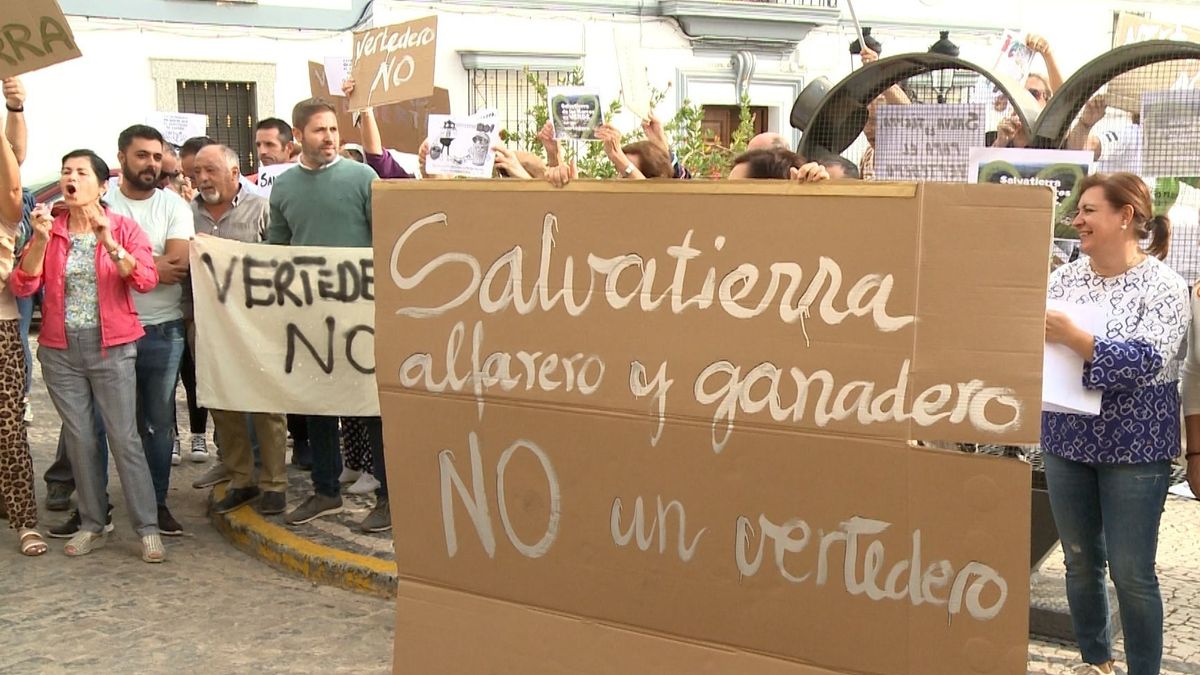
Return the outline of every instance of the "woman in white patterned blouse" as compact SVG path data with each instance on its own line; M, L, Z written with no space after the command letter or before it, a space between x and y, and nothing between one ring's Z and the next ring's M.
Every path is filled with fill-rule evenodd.
M1049 310L1046 321L1046 342L1066 345L1084 359L1083 386L1103 393L1099 415L1043 413L1042 441L1050 499L1066 560L1068 598L1076 637L1083 659L1076 673L1112 673L1112 654L1108 623L1109 612L1104 570L1107 563L1118 595L1130 675L1159 674L1163 640L1163 609L1155 568L1158 528L1170 477L1171 463L1180 450L1180 402L1178 386L1183 346L1191 315L1186 282L1159 260L1168 252L1169 224L1164 217L1153 218L1151 192L1142 180L1131 173L1089 176L1080 186L1080 211L1074 221L1085 256L1052 272L1047 297L1072 303L1099 305L1107 315L1103 330L1097 336L1080 328L1065 314Z

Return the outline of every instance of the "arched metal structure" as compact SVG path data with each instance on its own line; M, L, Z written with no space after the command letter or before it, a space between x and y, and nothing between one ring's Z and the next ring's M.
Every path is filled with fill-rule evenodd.
M1032 146L1042 148L1060 148L1065 142L1076 117L1098 89L1119 76L1149 65L1175 60L1200 60L1200 44L1180 41L1155 40L1136 43L1116 48L1089 62L1072 75L1054 95L1032 127Z
M929 53L910 53L884 58L858 69L832 87L815 104L816 92L810 93L807 87L795 101L791 114L791 125L803 132L798 151L807 158L826 153L839 154L852 144L862 131L868 117L867 106L891 86L923 74L950 69L974 72L988 79L1012 102L1014 110L1026 128L1037 115L1037 103L1023 85L993 73L988 69L964 59ZM818 78L809 87L827 87L829 83Z

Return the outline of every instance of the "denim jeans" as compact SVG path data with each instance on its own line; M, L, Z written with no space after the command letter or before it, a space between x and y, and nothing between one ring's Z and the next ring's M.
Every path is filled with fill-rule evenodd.
M158 505L165 505L170 480L172 447L176 436L175 423L175 390L185 337L182 319L143 327L147 333L138 341L136 369L137 397L137 423L154 486L155 497Z
M19 326L20 336L25 355L25 397L29 395L32 385L32 374L33 364L29 338L35 299L31 297L17 297L16 301L19 313Z
M1159 526L1169 483L1170 463L1130 464L1082 464L1046 453L1045 462L1050 501L1065 555L1067 593L1075 635L1084 661L1098 665L1112 659L1109 624L1110 613L1104 571L1107 562L1116 589L1125 640L1125 650L1130 675L1157 675L1160 671L1163 643L1163 608L1155 565Z
M341 491L339 479L342 468L342 463L338 417L322 416L306 416L307 426L312 454L312 473L311 478L315 493L329 497L340 496Z

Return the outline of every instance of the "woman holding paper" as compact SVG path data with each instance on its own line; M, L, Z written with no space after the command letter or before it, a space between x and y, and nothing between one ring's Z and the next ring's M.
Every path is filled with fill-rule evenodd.
M1165 218L1153 218L1151 193L1141 178L1129 173L1091 175L1081 183L1078 215L1072 223L1079 233L1083 257L1052 272L1047 298L1071 303L1100 305L1107 315L1104 331L1097 336L1080 328L1063 312L1047 311L1046 342L1065 345L1084 359L1083 386L1103 392L1099 416L1043 412L1042 440L1050 499L1063 547L1067 569L1067 592L1075 634L1084 661L1074 672L1087 675L1114 672L1108 626L1109 608L1104 576L1106 563L1117 590L1130 675L1159 674L1163 639L1163 609L1155 568L1158 528L1168 486L1172 460L1179 454L1180 429L1178 384L1183 343L1191 317L1186 282L1140 245L1150 237L1149 251L1166 250L1170 230Z

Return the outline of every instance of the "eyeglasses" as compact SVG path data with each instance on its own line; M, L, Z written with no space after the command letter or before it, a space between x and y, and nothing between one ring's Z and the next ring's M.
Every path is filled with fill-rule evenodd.
M1045 101L1048 97L1048 93L1038 89L1031 88L1026 90L1032 95L1035 100L1040 101Z

